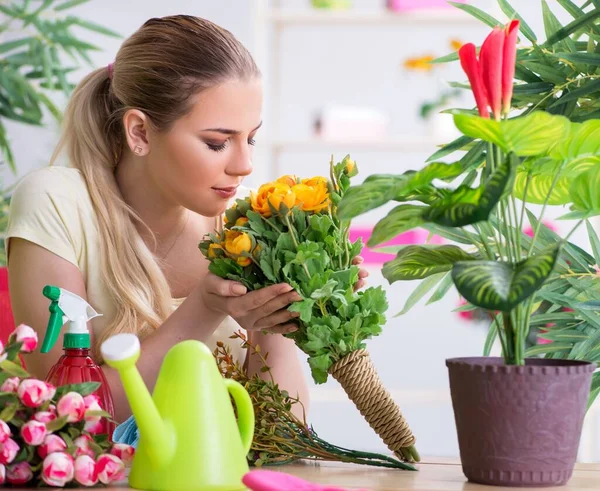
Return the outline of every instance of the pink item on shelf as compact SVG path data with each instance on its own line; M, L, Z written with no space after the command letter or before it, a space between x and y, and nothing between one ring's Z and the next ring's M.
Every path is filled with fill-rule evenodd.
M394 11L399 12L429 8L450 8L453 6L448 3L448 0L387 0L387 9ZM466 3L466 0L453 0L458 3Z
M325 486L307 481L292 475L277 471L261 470L253 470L244 475L242 480L244 485L253 491L346 491L346 488L330 486ZM369 491L365 489L359 489L355 491Z
M370 248L365 245L360 254L364 260L364 264L381 264L394 258L395 254L376 252L372 249L376 249L396 245L421 244L425 243L430 233L423 229L416 229L401 234L389 241L373 248ZM352 242L356 241L359 237L362 238L363 243L366 244L372 232L372 227L366 227L362 228L356 227L352 227L349 233L349 240ZM429 243L435 244L439 244L443 243L443 238L437 236L433 236Z

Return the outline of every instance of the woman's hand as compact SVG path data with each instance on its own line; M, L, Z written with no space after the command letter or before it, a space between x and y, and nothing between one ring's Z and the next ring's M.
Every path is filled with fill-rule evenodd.
M248 331L267 331L275 333L288 333L294 331L298 327L290 320L299 316L299 313L289 312L286 308L292 303L303 298L289 285L284 283L270 286L246 293L246 288L238 282L224 279L209 272L205 277L202 292L203 299L207 307L229 315L237 321L240 326Z
M369 272L365 269L360 267L359 272L359 278L358 282L354 285L354 291L356 291L361 288L366 284L366 280L365 278L369 276ZM353 259L352 264L355 265L360 265L364 260L361 256L357 256Z

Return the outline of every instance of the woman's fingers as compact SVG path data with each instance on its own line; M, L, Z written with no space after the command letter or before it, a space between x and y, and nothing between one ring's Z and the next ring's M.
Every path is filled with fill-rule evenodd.
M260 318L255 322L253 330L259 330L268 329L272 327L281 325L289 323L290 319L294 318L299 317L299 313L295 312L291 312L286 309L281 309L270 315Z

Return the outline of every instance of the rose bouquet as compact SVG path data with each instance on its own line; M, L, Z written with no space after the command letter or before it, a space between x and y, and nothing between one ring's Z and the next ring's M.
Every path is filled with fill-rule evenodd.
M388 305L385 293L381 287L372 287L356 292L354 286L358 280L359 267L352 263L362 248L361 240L351 243L348 238L350 222L338 219L337 205L350 185L350 178L357 174L356 164L348 156L338 163L330 162L330 179L320 176L302 180L288 175L262 186L245 199L239 199L227 210L224 231L208 234L200 244L200 250L210 260L209 270L218 276L241 282L250 290L284 282L289 284L301 295L302 300L291 305L288 309L299 313L296 331L287 334L307 356L315 383L324 383L330 374L339 382L371 426L395 454L403 460L416 461L420 458L414 446L415 439L396 404L381 383L365 347L365 340L380 334Z
M107 484L125 479L125 465L132 460L134 449L126 445L110 443L108 435L99 433L102 418L110 418L109 414L103 411L94 392L98 389L100 383L85 383L55 387L43 381L34 378L16 361L20 354L35 351L38 342L36 332L28 326L20 325L9 338L6 346L0 345L0 485L8 484L17 485L33 484L62 487L70 483L91 487L98 483Z

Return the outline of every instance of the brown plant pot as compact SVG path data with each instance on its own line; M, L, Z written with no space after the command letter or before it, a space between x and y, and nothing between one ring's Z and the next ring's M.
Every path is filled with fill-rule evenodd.
M446 364L449 370L450 386L463 472L469 481L485 484L518 487L536 487L564 485L571 477L578 450L582 427L595 364L586 362L552 359L526 359L526 366L505 365L503 358L485 357L447 359Z

